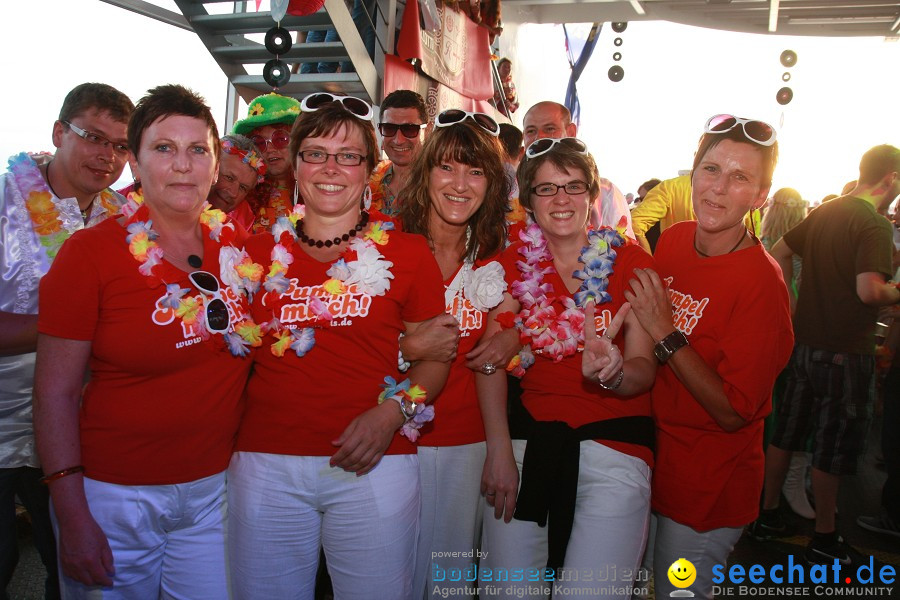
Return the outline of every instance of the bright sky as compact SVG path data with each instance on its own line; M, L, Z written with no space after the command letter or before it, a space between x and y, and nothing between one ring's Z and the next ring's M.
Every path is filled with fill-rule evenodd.
M808 38L739 34L683 26L662 22L632 22L623 34L623 46L613 47L614 31L605 26L591 61L579 84L583 119L579 133L597 158L602 173L626 192L634 192L645 179L672 177L690 166L697 139L708 116L723 112L763 119L779 127L780 157L773 188L788 186L798 189L804 197L815 202L828 193L838 193L845 182L855 178L860 155L871 146L882 143L900 144L900 116L897 109L900 92L900 43L879 38ZM7 157L21 150L51 150L50 132L64 95L79 82L100 81L116 86L136 101L149 88L164 83L183 83L206 97L221 127L225 120L226 79L196 35L96 0L31 0L3 3L5 32L0 39L0 69L7 82L0 104L0 156ZM524 25L518 28L520 44L514 49L503 50L514 58L514 74L523 108L516 114L519 126L526 107L541 99L563 100L569 71L560 26ZM784 108L775 102L775 93L783 84L779 53L788 48L798 52L798 62L790 71L794 100ZM621 51L625 77L620 83L610 83L606 74L616 50ZM156 4L178 11L172 0L152 0Z

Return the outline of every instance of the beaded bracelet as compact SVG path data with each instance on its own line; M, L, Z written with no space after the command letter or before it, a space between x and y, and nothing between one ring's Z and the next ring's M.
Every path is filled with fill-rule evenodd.
M622 383L624 376L624 370L625 369L621 368L618 374L614 383L608 385L598 378L598 384L604 389L612 391L618 389Z
M40 479L41 483L48 485L52 482L70 475L84 472L85 468L81 465L77 465L53 473L45 476Z

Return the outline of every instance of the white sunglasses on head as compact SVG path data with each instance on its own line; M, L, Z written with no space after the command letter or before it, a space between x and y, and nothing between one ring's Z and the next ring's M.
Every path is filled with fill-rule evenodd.
M300 107L302 112L313 112L328 104L335 102L339 103L349 112L360 119L367 120L371 120L374 113L371 105L363 100L353 96L339 96L325 92L321 92L308 95L302 101Z

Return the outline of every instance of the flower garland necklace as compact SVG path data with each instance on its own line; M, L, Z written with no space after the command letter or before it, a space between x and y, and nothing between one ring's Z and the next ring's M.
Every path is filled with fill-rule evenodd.
M549 355L556 362L576 353L583 345L585 316L583 309L589 300L597 305L609 302L613 299L607 291L608 283L617 255L614 249L627 243L625 238L616 230L606 227L588 231L588 245L582 249L578 260L585 266L572 275L583 282L572 298L562 295L551 298L546 295L553 289L551 283L544 283L544 275L555 272L552 256L539 225L533 224L519 235L524 244L518 251L526 260L515 263L522 275L512 286L512 294L523 306L517 315L504 314L501 322L507 327L514 326L519 330L522 343L530 344L531 350ZM513 374L521 374L533 361L533 357L527 352L513 360ZM548 267L540 264L548 262Z
M390 280L394 278L390 270L394 263L386 260L377 247L387 245L389 238L388 232L395 227L391 222L371 221L359 235L353 237L346 248L326 272L329 277L320 287L332 297L346 294L352 285L360 292L372 296L383 296L390 288ZM278 218L271 232L276 242L271 252L271 265L262 285L267 293L282 295L290 288L290 282L286 277L289 267L296 258L295 252L300 251L297 223L305 216L305 206L297 204L289 216ZM271 346L271 353L282 358L288 349L293 350L298 357L302 357L315 346L314 327L290 329L282 326L276 316L266 326L276 340ZM317 321L332 321L334 317L327 303L318 296L310 295L307 306Z
M245 251L234 247L235 230L233 224L226 221L226 214L206 204L199 218L202 227L213 241L219 243L220 278L223 284L231 288L234 293L244 300L245 308L249 297L258 290L263 271L262 266L253 262ZM149 209L144 203L141 193L132 192L122 210L127 219L125 225L128 232L126 239L129 251L139 264L138 271L152 281L163 282L161 273L164 250L156 242L160 234L152 229ZM184 325L197 328L205 340L210 334L201 317L204 306L193 296L185 295L191 290L176 284L166 284L166 294L160 302L161 306L174 310L176 317L180 318ZM262 335L261 327L253 322L246 309L244 319L231 323L223 337L225 344L232 355L242 357L250 353L250 347L260 347Z
M472 307L481 312L488 312L499 304L502 300L507 287L502 266L496 261L492 261L478 268L474 267L475 259L471 257L478 254L478 246L471 255L467 255L456 275L445 290L445 306L454 306L452 316L460 322L465 301L468 300ZM472 233L471 227L467 227L466 232L465 247L468 248Z
M28 153L23 152L9 159L9 171L17 189L21 191L29 217L40 244L46 251L47 257L52 260L56 255L62 245L73 233L86 225L80 210L64 204L61 211L48 184L34 160ZM107 189L101 191L98 195L99 202L104 212L103 218L117 214L120 208L114 193Z

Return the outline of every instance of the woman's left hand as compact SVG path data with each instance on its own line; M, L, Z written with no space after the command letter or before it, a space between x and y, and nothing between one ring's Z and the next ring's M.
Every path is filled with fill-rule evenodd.
M479 372L485 363L493 364L498 372L505 369L513 357L518 353L522 346L518 332L514 329L506 329L489 337L484 335L475 348L466 354L466 367Z
M331 442L340 448L331 458L330 463L331 467L339 467L349 472L355 472L359 477L372 470L378 463L391 442L396 431L403 423L403 417L395 400L387 400L381 404L369 409L353 419L338 439Z
M591 301L585 306L584 337L584 350L582 356L582 373L585 378L595 382L600 381L605 382L613 378L618 374L624 363L624 358L613 340L620 330L631 307L629 303L622 304L616 315L607 326L605 333L601 336L597 336L595 321L595 304Z
M631 305L635 315L643 328L654 341L662 340L675 330L671 303L665 286L655 271L651 269L634 269L634 278L629 281L630 290L626 289L623 296Z
M515 510L519 479L518 469L508 441L505 449L498 451L488 449L483 469L481 484L481 491L490 505L494 507L494 517L498 519L503 518L506 523L511 521Z

